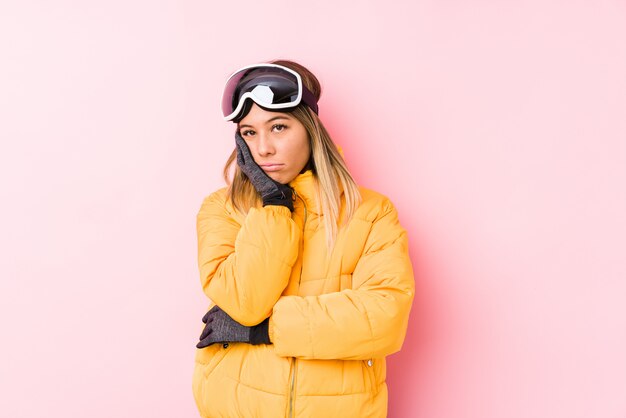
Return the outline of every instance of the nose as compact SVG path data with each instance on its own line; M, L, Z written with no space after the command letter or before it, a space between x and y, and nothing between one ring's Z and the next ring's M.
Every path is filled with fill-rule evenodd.
M260 156L266 156L274 154L275 150L274 146L273 141L270 135L266 133L258 133L258 143L257 151Z

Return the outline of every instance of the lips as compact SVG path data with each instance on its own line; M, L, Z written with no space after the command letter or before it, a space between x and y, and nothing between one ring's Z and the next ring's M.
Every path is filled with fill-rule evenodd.
M282 164L262 164L261 167L264 171L269 172L278 171L282 169L284 165Z

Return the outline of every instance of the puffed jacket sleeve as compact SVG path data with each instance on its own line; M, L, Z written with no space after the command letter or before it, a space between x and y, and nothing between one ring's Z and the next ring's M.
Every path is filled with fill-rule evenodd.
M287 285L292 269L297 257L300 232L292 218L288 208L280 206L269 206L250 209L240 225L225 206L226 192L222 189L205 198L197 215L198 259L202 289L212 301L242 325L251 326L258 324L271 314L272 308Z
M414 293L413 271L408 252L407 233L399 223L397 213L390 201L386 200L379 216L374 220L362 254L356 265L352 278L352 288L316 296L283 296L276 302L269 324L270 338L278 355L312 359L335 359L356 360L382 357L400 350L405 336Z

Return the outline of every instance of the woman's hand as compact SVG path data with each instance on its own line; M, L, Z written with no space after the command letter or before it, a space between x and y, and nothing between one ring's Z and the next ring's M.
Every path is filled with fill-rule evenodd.
M275 181L268 176L254 160L249 148L245 141L238 132L235 133L237 157L237 162L243 173L248 177L255 188L260 194L263 202L263 206L270 205L280 205L288 208L293 212L293 189L287 185Z
M218 306L215 306L204 315L202 320L206 325L200 337L200 342L195 346L198 348L203 348L215 343L234 342L242 342L249 343L253 345L264 344L270 344L268 329L269 321L269 317L258 325L250 327L244 326L235 321Z

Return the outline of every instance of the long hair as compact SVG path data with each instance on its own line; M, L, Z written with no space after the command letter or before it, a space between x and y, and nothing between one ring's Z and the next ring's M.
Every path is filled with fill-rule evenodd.
M303 124L308 134L311 151L310 163L316 186L317 200L319 205L318 210L323 216L327 243L329 252L334 245L337 235L339 226L343 225L351 219L361 201L361 196L359 190L335 144L319 118L308 106L301 104L289 113ZM236 164L236 150L233 150L225 165L223 173L225 180L229 186L228 195L235 208L241 212L247 213L250 208L259 205L260 197L252 184ZM300 74L303 84L319 99L321 95L321 86L317 78L305 67L295 62L287 60L276 60L271 62L294 70ZM342 212L341 188L343 191L344 207ZM233 171L232 181L230 175Z

